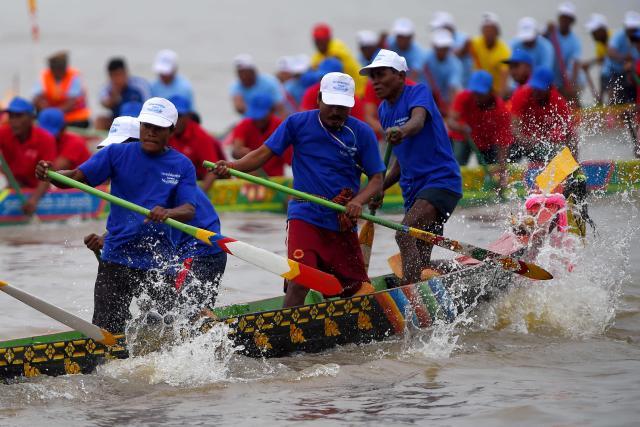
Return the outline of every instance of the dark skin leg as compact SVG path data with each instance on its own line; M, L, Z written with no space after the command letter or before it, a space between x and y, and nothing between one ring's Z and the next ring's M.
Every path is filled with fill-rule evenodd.
M293 282L289 281L288 282L286 293L284 300L283 308L291 307L296 306L303 305L307 294L309 291L308 289Z
M398 232L396 235L396 241L399 247L402 259L403 275L403 284L415 283L420 280L422 269L428 266L431 256L433 245L420 241L406 233ZM428 200L418 199L406 214L402 222L403 225L420 229L424 229L438 219L439 212Z

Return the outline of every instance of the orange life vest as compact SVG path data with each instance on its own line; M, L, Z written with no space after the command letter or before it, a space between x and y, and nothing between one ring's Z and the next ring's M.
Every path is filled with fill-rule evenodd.
M68 93L74 78L79 75L78 70L68 67L65 75L60 82L56 81L50 69L43 70L41 77L44 94L48 103L52 107L58 107L68 99ZM86 94L83 87L80 97L79 95L73 109L64 114L65 122L79 122L89 120L90 116L90 112L86 102Z

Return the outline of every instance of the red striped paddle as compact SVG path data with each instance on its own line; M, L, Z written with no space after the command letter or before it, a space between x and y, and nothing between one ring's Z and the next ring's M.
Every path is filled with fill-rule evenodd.
M182 223L170 218L164 222L168 225L194 237L209 245L216 244L224 251L257 266L303 286L331 296L340 294L343 290L342 286L335 276L286 258L265 250L214 232ZM53 180L78 189L122 207L138 213L146 217L151 213L148 209L94 188L53 171L48 170L47 175Z

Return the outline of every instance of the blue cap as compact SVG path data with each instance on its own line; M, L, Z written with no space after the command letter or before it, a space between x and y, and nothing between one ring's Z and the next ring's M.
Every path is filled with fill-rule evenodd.
M188 99L179 95L169 97L169 101L173 103L177 110L179 115L188 114L192 112L191 103Z
M554 80L554 76L553 72L549 69L544 67L540 67L535 69L533 73L529 82L529 86L534 89L541 90L548 90L552 84Z
M63 112L57 108L46 108L39 113L38 118L39 126L45 130L50 133L56 138L60 132L63 128L65 124Z
M120 106L119 115L122 116L138 117L142 109L143 103L136 101L129 101L124 103Z
M331 72L343 72L343 66L342 62L338 59L333 57L328 57L321 62L318 66L318 72L322 74L320 78L327 74Z
M245 117L256 120L264 119L271 111L273 107L274 102L271 96L266 94L257 94L249 99L247 111Z
M26 99L21 97L14 97L10 102L6 110L7 112L14 113L27 113L33 115L34 111L33 105Z
M512 52L512 56L508 59L501 62L509 64L514 63L524 63L528 64L532 66L533 64L533 57L526 51L522 49L517 49Z
M483 94L488 94L491 90L493 83L493 78L489 72L483 70L479 70L474 72L470 77L468 84L468 90L478 93Z

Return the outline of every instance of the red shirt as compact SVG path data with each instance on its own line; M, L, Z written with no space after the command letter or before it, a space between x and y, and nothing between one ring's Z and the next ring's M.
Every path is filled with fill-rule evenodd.
M245 147L254 150L258 148L266 141L282 122L281 119L271 113L269 123L263 133L255 124L254 120L247 118L243 119L234 129L232 138L234 141L237 139L242 141ZM284 175L284 164L291 164L292 151L290 147L285 152L283 157L273 156L262 168L268 176L280 176Z
M9 126L5 125L0 128L0 149L17 181L23 186L32 188L37 186L39 182L35 176L35 168L38 161L43 160L53 162L56 157L56 143L54 137L44 130L36 126L32 126L29 138L24 142L19 141L15 136Z
M299 110L304 111L318 109L317 98L318 94L320 91L320 82L319 82L307 88L302 98ZM351 110L350 115L360 120L364 121L364 113L363 102L356 95L355 99L355 103Z
M495 106L490 109L481 109L477 104L472 92L468 90L464 90L455 97L452 106L452 111L458 113L460 118L460 122L468 125L471 129L471 133L473 141L478 148L483 151L489 150L493 146L510 146L513 142L513 137L511 129L511 118L503 100L494 95ZM459 135L449 132L453 140L462 139Z
M71 163L70 169L75 169L89 158L91 154L86 144L85 139L78 135L70 132L63 132L57 142L58 157L64 158L70 161Z
M199 124L192 120L189 120L182 134L178 136L174 133L169 141L169 145L190 159L195 166L197 179L203 179L208 171L203 165L203 161L217 162L219 160L226 160L218 141L207 133Z
M521 131L524 136L530 137L540 141L547 141L557 143L564 143L573 135L574 129L574 124L570 109L566 101L559 93L555 87L551 88L549 99L546 105L539 105L534 99L532 94L533 90L528 84L518 87L513 95L511 102L512 114L521 119Z

